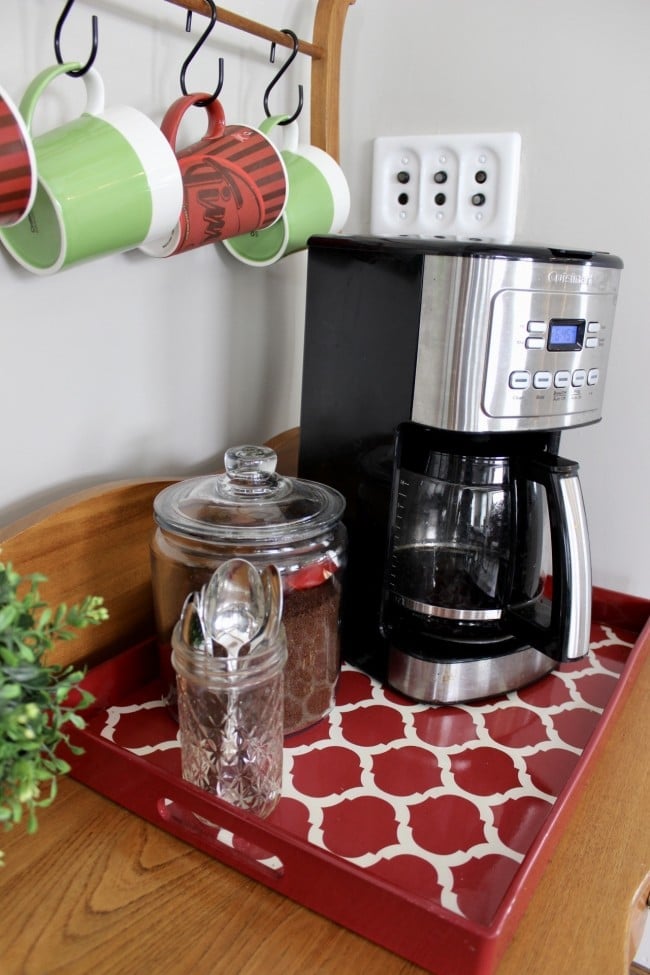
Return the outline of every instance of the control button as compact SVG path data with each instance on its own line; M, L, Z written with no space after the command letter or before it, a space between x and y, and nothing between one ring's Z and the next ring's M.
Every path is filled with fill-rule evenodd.
M578 369L573 372L572 377L572 385L577 388L584 386L586 382L587 376L585 369Z
M558 370L554 376L554 386L559 389L563 389L567 388L570 384L571 379L571 375L569 371L565 370Z
M530 334L535 335L544 335L546 331L546 323L543 321L529 321L527 325L527 329Z
M533 383L534 388L542 390L551 388L552 383L552 376L550 372L544 371L539 371L534 374Z
M590 321L587 325L587 333L596 333L600 331L601 326L600 322L596 321Z
M519 370L511 373L509 377L509 385L511 389L522 390L528 389L530 382L530 375L527 371Z
M525 342L525 347L528 349L535 349L537 350L544 349L545 345L545 339L540 337L528 337Z
M587 337L584 344L586 348L597 348L599 341L597 337Z
M593 368L588 371L587 376L587 384L591 386L597 384L599 379L599 369Z

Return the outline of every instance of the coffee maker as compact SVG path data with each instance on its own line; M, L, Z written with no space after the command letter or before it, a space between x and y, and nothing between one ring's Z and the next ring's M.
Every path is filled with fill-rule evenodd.
M414 699L449 704L509 691L539 678L559 663L587 653L591 615L591 574L588 532L577 464L558 455L561 431L599 421L622 261L611 254L473 240L325 236L309 241L299 465L299 476L331 484L346 497L349 556L342 606L342 648L347 660Z

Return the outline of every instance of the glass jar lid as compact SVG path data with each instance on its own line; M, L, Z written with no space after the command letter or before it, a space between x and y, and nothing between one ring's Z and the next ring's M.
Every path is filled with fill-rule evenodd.
M229 448L225 454L225 473L187 479L164 488L154 499L154 518L162 529L184 536L215 543L288 543L310 539L328 530L340 520L345 506L344 497L333 488L311 481L283 476L276 472L277 455L271 448L249 445Z

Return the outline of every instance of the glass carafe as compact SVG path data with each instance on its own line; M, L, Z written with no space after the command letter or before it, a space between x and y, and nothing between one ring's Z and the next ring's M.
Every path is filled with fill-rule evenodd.
M476 636L480 627L487 634L491 624L501 619L514 587L518 590L518 602L536 598L541 590L541 575L543 510L538 485L533 482L527 484L519 527L515 519L522 508L509 457L456 454L431 450L427 456L426 471L411 470L402 466L396 472L397 489L393 493L386 589L392 604L427 619L437 620L440 632L451 634L460 632L457 624L471 624L472 635ZM525 547L526 559L516 558L521 546Z
M478 435L452 434L409 423L398 429L381 625L386 638L418 656L462 657L468 650L504 653L526 642L559 659L585 653L585 635L569 621L571 598L590 599L590 579L586 532L578 531L582 509L575 464L547 453L533 435ZM549 536L554 580L552 601L544 597L544 540Z

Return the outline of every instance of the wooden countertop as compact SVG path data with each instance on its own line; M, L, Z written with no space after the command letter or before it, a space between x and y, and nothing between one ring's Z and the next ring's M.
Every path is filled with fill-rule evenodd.
M7 864L1 871L0 974L5 975L135 975L155 970L170 975L234 972L244 975L380 972L384 975L415 973L422 970L226 867L70 779L62 779L55 804L39 813L39 831L29 837L22 826L0 836ZM645 630L648 651L624 706L598 755L563 834L496 973L502 975L623 975L629 971L650 891L650 764L647 715L650 696L650 631ZM51 578L47 595L53 602L72 590L107 593L124 609L133 633L143 625L134 608L147 574L146 543L151 530L150 503L163 481L122 485L79 495L3 532L2 557L24 573L37 567ZM106 654L98 631L76 643L78 656L95 660ZM117 551L121 560L119 576L107 551Z

